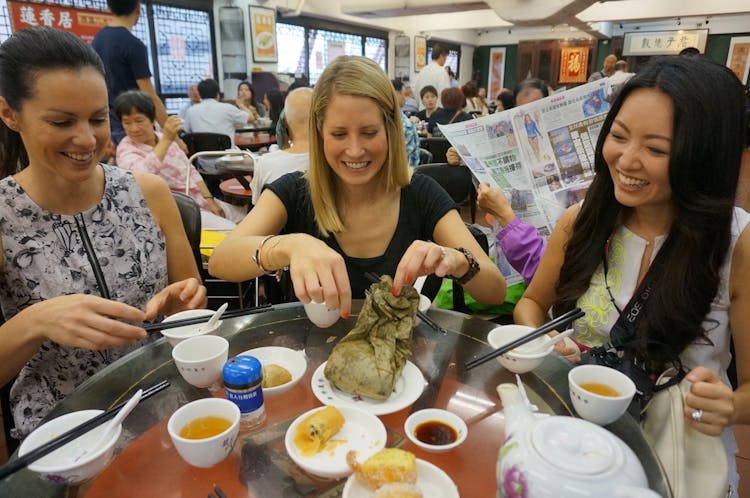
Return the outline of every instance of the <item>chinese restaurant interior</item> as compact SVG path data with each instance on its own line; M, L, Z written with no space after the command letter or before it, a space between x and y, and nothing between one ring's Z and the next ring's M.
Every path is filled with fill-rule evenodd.
M0 497L112 498L121 497L518 498L576 497L750 498L750 339L750 291L747 287L750 213L750 0L0 0L0 378ZM125 27L127 34L104 39L103 32Z

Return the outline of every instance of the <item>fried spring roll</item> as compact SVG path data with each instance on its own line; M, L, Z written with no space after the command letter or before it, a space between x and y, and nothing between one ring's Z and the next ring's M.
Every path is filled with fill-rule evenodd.
M343 427L345 420L341 413L334 406L328 406L323 409L316 412L310 415L304 419L298 424L294 441L296 446L304 456L310 456L322 450L328 440L334 435Z

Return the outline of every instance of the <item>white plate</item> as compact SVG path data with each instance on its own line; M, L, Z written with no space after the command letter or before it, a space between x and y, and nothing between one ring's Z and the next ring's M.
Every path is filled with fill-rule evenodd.
M272 396L280 394L286 391L295 385L305 373L307 368L307 362L303 351L299 351L288 348L275 346L270 346L251 349L240 354L242 355L249 355L258 359L262 365L267 364L276 364L288 370L292 377L291 381L275 387L269 388L263 388L264 396Z
M438 467L424 460L417 459L417 486L425 498L459 498L458 490L455 484L449 476L442 470ZM342 498L368 498L372 496L373 490L363 484L363 483L353 475L348 478L343 490Z
M326 405L347 406L359 408L375 415L384 415L396 412L413 404L423 392L426 382L422 373L413 363L407 361L390 397L386 400L381 401L350 394L341 391L332 386L324 375L325 362L320 365L313 374L311 383L312 391L319 400Z
M309 457L302 456L294 442L294 436L300 421L312 413L326 408L319 407L303 414L293 421L287 430L285 437L285 444L286 450L291 459L305 471L320 477L337 479L349 476L352 472L345 459L348 451L353 450L357 452L357 460L363 461L384 448L387 437L385 426L377 417L361 409L343 406L336 406L345 419L345 424L331 439L345 441L334 446L332 450L325 448L321 451Z

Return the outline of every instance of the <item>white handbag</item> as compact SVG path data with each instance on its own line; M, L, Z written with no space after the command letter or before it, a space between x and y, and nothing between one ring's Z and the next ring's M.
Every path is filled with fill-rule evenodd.
M656 392L645 408L641 426L644 436L659 459L669 483L674 498L724 498L728 496L728 468L726 454L721 438L700 433L685 423L684 408L684 399L690 388L690 383L683 379L680 383ZM670 370L661 375L656 383L657 386L669 381L676 371Z

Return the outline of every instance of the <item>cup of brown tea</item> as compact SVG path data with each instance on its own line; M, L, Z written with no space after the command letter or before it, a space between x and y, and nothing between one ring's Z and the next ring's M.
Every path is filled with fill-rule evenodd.
M173 444L182 458L191 465L205 468L214 466L225 459L231 452L238 436L239 431L240 411L236 404L224 398L204 398L188 403L177 410L169 419L167 429Z
M600 425L606 425L613 422L625 413L635 393L635 385L632 380L620 371L601 365L579 365L570 370L568 376L570 396L574 407L581 418Z

